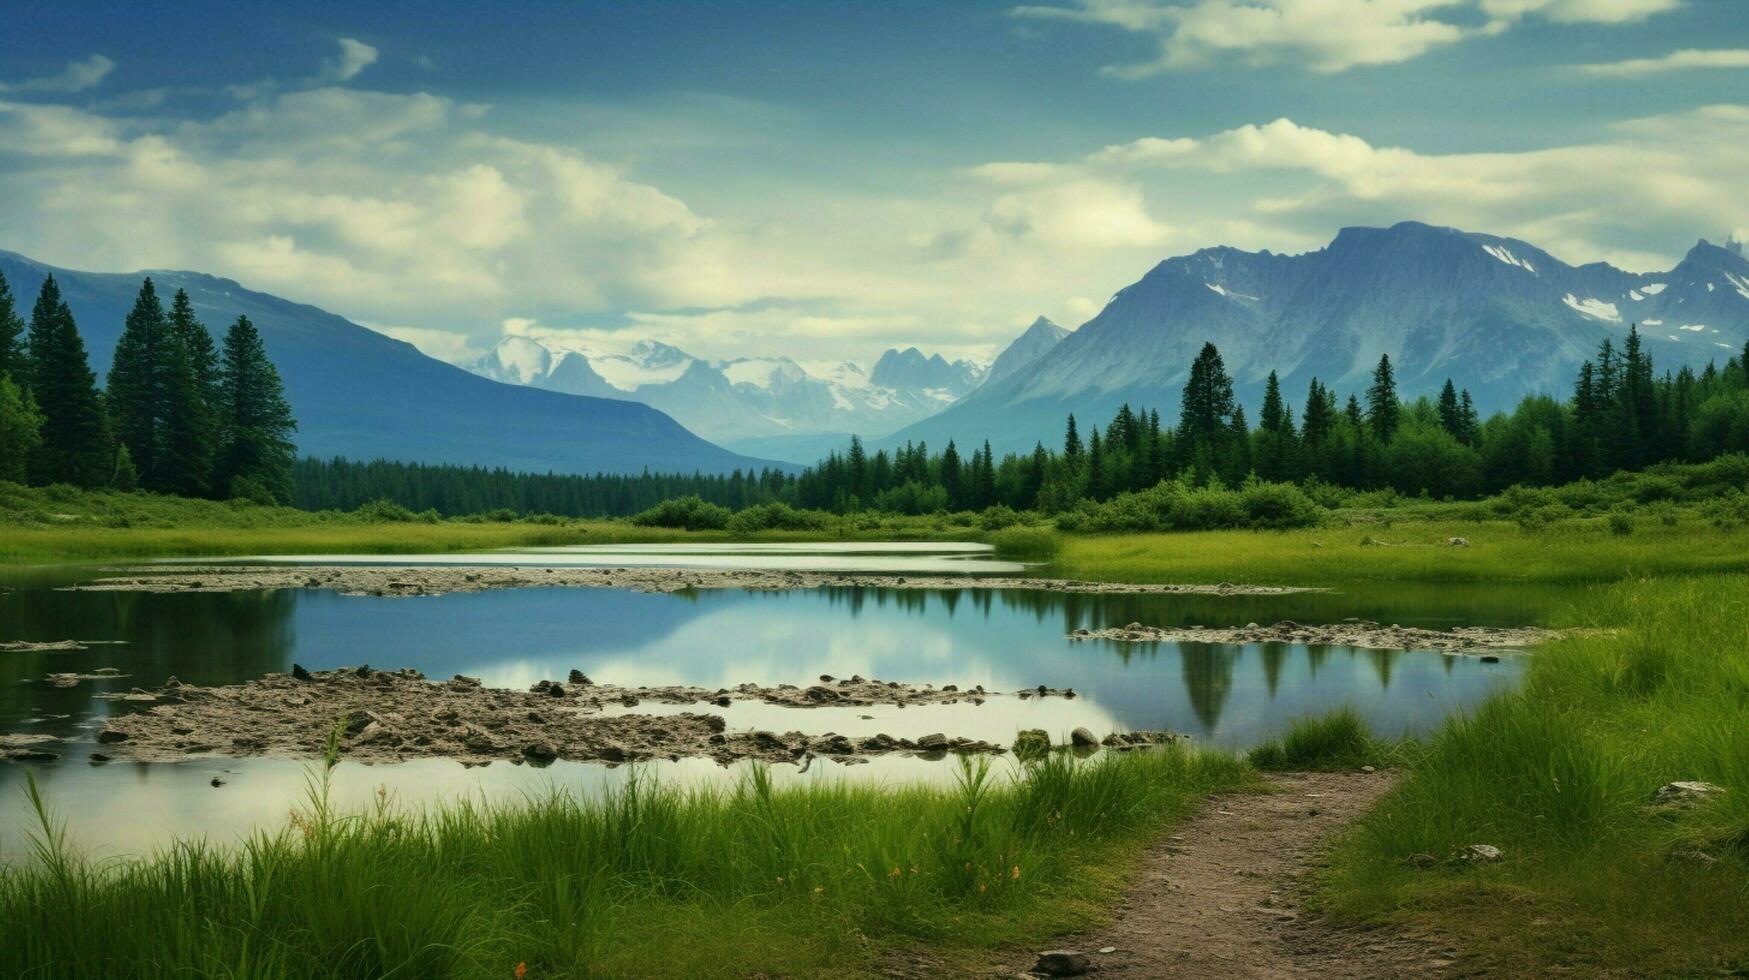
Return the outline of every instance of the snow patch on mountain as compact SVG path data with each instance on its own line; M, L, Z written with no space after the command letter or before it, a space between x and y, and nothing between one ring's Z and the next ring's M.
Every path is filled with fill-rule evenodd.
M1621 318L1616 305L1593 298L1577 299L1571 292L1563 296L1563 303L1582 314L1604 320L1619 322Z
M1520 267L1534 274L1536 270L1532 264L1515 256L1507 247L1484 244L1482 249L1501 262L1510 266Z
M1642 284L1638 290L1648 296L1655 296L1660 294L1667 288L1667 284L1658 282Z

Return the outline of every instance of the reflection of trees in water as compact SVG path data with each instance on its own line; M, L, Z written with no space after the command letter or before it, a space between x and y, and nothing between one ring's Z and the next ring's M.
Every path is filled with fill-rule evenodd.
M98 691L156 686L172 675L194 684L230 683L288 669L293 639L292 614L298 598L294 591L170 594L126 592L64 592L24 589L0 595L0 623L4 623L5 639L52 640L126 640L126 645L100 645L78 652L0 654L0 720L9 728L29 717L68 714L69 718L31 726L29 731L69 736L80 717L121 709L122 704L94 699ZM103 683L83 682L73 688L55 688L40 682L47 672L89 672L102 667L116 667L129 676L123 680Z
M1307 645L1308 675L1315 678L1323 664L1328 657L1330 647L1322 645Z
M1193 710L1202 724L1205 734L1213 731L1216 727L1232 688L1234 668L1241 654L1236 648L1194 644L1177 644L1186 692Z
M1365 652L1372 664L1380 682L1381 690L1388 690L1390 685L1392 669L1395 658L1394 652L1382 650L1366 650Z
M1266 643L1261 646L1262 665L1269 696L1273 699L1277 692L1281 673L1289 652L1289 645L1281 643Z

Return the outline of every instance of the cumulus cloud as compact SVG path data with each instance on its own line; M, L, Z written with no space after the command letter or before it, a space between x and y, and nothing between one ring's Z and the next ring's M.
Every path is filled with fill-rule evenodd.
M1472 37L1498 34L1530 15L1561 22L1624 23L1677 7L1682 0L1193 0L1184 4L1167 0L1073 0L1072 5L1027 5L1013 9L1015 16L1099 24L1158 38L1161 54L1151 61L1107 67L1106 72L1130 79L1231 61L1254 66L1302 66L1316 72L1335 73L1359 66L1400 63ZM1479 15L1487 19L1479 26L1468 23Z
M1617 77L1633 77L1680 70L1749 68L1749 49L1720 49L1708 50L1684 49L1656 58L1641 58L1580 66L1582 70L1590 74Z
M62 71L50 76L35 78L12 84L0 83L0 91L28 93L73 93L87 90L97 86L115 67L115 62L102 54L93 54L83 61L68 63Z
M408 324L447 306L449 322L471 315L496 320L506 302L589 310L638 305L714 305L746 298L709 235L710 225L681 201L573 148L503 139L479 128L480 113L446 98L325 88L272 95L210 120L159 124L143 119L118 121L78 108L0 102L0 140L28 155L0 177L0 220L13 240L39 250L45 258L110 269L169 265L224 272L261 287L329 305L373 321Z
M1529 151L1489 153L1424 153L1409 148L1377 145L1359 136L1304 126L1287 119L1242 126L1200 137L1151 137L1106 147L1073 161L1043 165L1000 165L995 174L1030 174L1034 188L1065 187L1089 180L1124 181L1159 199L1188 174L1241 175L1259 189L1245 205L1260 229L1276 228L1284 239L1345 223L1386 223L1409 217L1523 237L1575 261L1605 259L1651 268L1669 261L1670 254L1649 254L1631 243L1644 241L1647 231L1668 229L1674 247L1697 231L1720 231L1749 219L1737 185L1749 162L1749 106L1722 105L1619 123L1594 142Z

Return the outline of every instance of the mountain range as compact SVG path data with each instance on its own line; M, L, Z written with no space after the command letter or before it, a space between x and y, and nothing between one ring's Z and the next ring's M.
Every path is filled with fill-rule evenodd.
M1527 393L1569 394L1576 371L1606 337L1620 344L1634 323L1659 369L1719 361L1741 351L1749 330L1749 265L1740 242L1699 243L1668 273L1629 273L1602 262L1573 267L1525 241L1406 222L1386 228L1345 228L1324 248L1297 256L1217 247L1162 261L1137 282L1119 291L1098 315L1025 365L1000 373L994 365L985 384L939 413L877 441L878 446L923 440L934 446L989 438L998 450L1025 451L1038 439L1055 444L1067 414L1103 422L1124 402L1157 409L1172 422L1189 365L1205 342L1217 344L1240 399L1255 411L1268 373L1278 371L1290 402L1302 403L1307 383L1315 376L1342 393L1362 393L1381 355L1390 355L1402 395L1434 394L1448 377L1470 390L1483 411L1509 407Z
M868 371L851 361L802 362L783 356L737 358L711 362L656 340L638 340L622 352L564 345L560 342L512 334L468 367L472 372L494 380L567 393L630 400L658 408L703 437L740 450L798 462L813 462L830 449L841 447L853 432L867 438L881 436L940 411L986 382L986 368L969 360L950 361L939 354L926 355L916 347L887 350ZM1012 372L1042 354L1069 332L1042 317L1002 353L993 367Z
M1174 418L1188 366L1206 341L1217 344L1241 400L1255 412L1268 372L1278 371L1288 399L1297 406L1314 376L1344 395L1363 392L1381 355L1390 354L1402 395L1434 394L1448 377L1470 390L1483 412L1508 407L1528 393L1568 394L1578 367L1608 337L1619 345L1635 323L1659 370L1703 364L1742 352L1749 330L1749 261L1740 242L1698 243L1666 273L1631 273L1603 263L1574 266L1523 240L1406 222L1386 228L1345 228L1323 249L1294 255L1216 247L1162 261L1072 333L1041 316L987 367L909 348L889 350L872 366L768 356L708 361L651 339L618 351L572 349L531 337L509 336L466 371L328 312L195 272L87 273L56 268L0 250L0 266L26 314L45 275L54 273L83 333L100 381L143 276L152 275L162 296L183 288L215 336L240 314L255 320L284 379L305 454L470 464L552 472L725 471L813 462L857 432L875 448L922 440L939 449L951 438L969 446L987 439L1000 451L1025 451L1036 441L1058 442L1066 414L1100 423L1125 402Z
M280 373L299 428L294 438L302 454L470 464L539 472L727 471L789 465L738 455L700 438L663 413L643 404L497 383L422 354L416 348L322 310L246 289L234 281L192 272L156 271L122 274L88 273L52 267L15 253L0 251L0 265L26 318L44 277L53 274L78 324L100 383L107 373L118 336L144 277L151 275L162 298L185 288L197 313L216 338L241 314L255 322Z

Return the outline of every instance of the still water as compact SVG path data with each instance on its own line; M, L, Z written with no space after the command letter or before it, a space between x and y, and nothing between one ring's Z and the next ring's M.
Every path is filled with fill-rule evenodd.
M88 763L93 733L108 713L129 707L93 697L102 691L156 686L172 675L194 684L236 683L299 664L314 669L360 664L480 677L489 686L520 687L579 668L598 681L629 685L809 684L822 673L1010 691L1041 684L1075 689L1076 699L993 699L982 706L786 709L751 702L721 710L731 727L916 737L935 732L1008 742L1018 728L1179 731L1206 745L1242 748L1272 735L1297 716L1352 704L1383 734L1417 733L1519 676L1522 663L1510 656L1492 664L1425 651L1387 652L1287 644L1221 645L1067 640L1070 629L1128 624L1221 626L1282 620L1329 622L1349 616L1427 627L1537 623L1553 597L1523 590L1383 587L1363 593L1256 597L1076 595L1027 590L940 589L831 588L783 592L708 590L655 594L592 588L532 588L412 598L349 597L321 590L173 594L57 591L89 572L50 571L14 576L0 596L0 640L121 640L125 643L69 652L0 652L0 732L54 734L59 761L28 765L78 843L99 855L151 849L178 835L230 840L256 826L277 826L302 794L308 764L289 760L207 759L176 764ZM628 779L629 769L563 762L541 771L503 763L473 769L440 759L390 765L341 764L335 777L342 803L364 803L382 787L410 805L472 794L500 798L560 787L591 791ZM995 563L975 549L785 548L777 549L525 551L494 556L515 565L650 562L707 567L800 567L913 572L986 571ZM849 768L816 760L805 773L779 766L781 779L951 780L953 765L892 756ZM0 763L0 860L17 858L28 823L21 795L25 765ZM690 783L734 780L741 772L690 759L642 766L657 779ZM89 672L114 666L127 676L58 689L42 681L47 672Z

